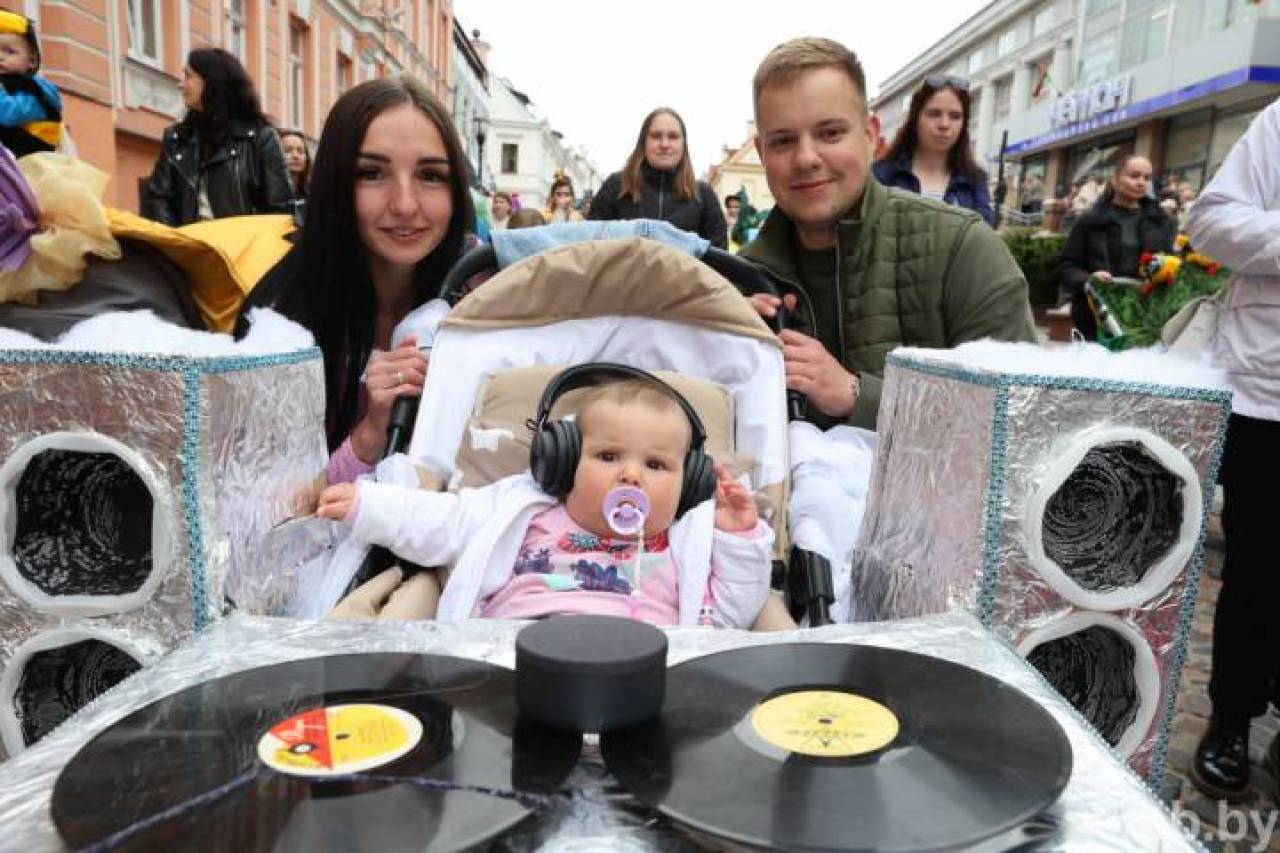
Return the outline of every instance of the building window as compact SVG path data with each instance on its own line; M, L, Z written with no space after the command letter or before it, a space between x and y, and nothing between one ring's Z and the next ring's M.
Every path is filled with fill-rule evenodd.
M129 38L129 52L135 57L158 63L162 62L161 49L162 42L160 4L159 0L128 0L127 11Z
M1031 65L1031 85L1030 104L1035 105L1052 100L1056 95L1058 91L1056 84L1051 75L1052 57L1048 56L1035 61Z
M347 91L352 85L353 64L350 58L339 52L336 55L336 59L334 83L337 94L341 94Z
M518 171L518 145L511 143L503 143L501 149L501 170L503 174L516 174Z
M305 27L301 22L291 19L290 25L288 66L289 70L289 99L290 119L292 127L302 129L305 125L305 107L307 90L305 71L306 39L307 34Z
M980 48L970 55L968 62L968 73L970 76L975 75L985 66L984 50Z
M1001 122L1010 114L1012 103L1012 76L1006 76L996 81L994 89L994 117L996 122Z
M1016 25L1000 35L997 42L997 57L1002 58L1011 54L1021 46L1023 42L1021 25Z
M909 114L911 101L914 93L907 93L902 96L900 108L902 115L906 115Z
M1114 75L1118 69L1119 35L1122 22L1122 0L1085 0L1084 29L1080 52L1080 65L1077 81L1080 86L1088 86L1102 81Z
M1128 0L1127 7L1128 15L1124 24L1119 69L1131 68L1164 54L1168 33L1168 15L1170 11L1168 0Z
M1032 22L1032 37L1036 38L1051 30L1056 22L1056 8L1051 2L1036 13Z
M226 7L226 32L225 45L227 50L244 62L246 44L245 29L246 25L245 0L228 0Z
M1179 43L1189 42L1211 33L1220 31L1231 26L1257 6L1252 5L1245 7L1233 0L1180 0L1176 5L1175 37Z

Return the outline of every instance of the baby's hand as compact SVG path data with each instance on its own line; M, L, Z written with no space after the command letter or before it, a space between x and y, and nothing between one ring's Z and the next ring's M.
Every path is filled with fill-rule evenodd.
M721 463L716 463L714 467L717 480L715 521L716 528L728 532L742 532L750 530L756 526L759 517L753 497L745 487L730 475L727 469Z
M316 511L316 516L337 521L344 521L354 506L358 492L357 486L352 483L341 483L327 487L321 494Z

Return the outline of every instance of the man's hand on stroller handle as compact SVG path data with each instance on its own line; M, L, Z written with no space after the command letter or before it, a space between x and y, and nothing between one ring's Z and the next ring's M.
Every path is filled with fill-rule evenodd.
M782 343L787 388L804 394L811 404L829 417L846 418L852 413L857 397L857 378L835 359L818 340L793 330L784 330L778 334Z
M780 297L765 293L756 293L748 297L753 309L762 317L767 320L774 319L778 313L778 308L780 304L786 312L791 313L795 311L797 299L793 293Z
M376 351L371 354L363 379L368 399L368 408L364 417L351 433L352 450L366 463L374 463L380 459L386 443L387 426L395 400L402 396L419 397L422 393L428 366L428 355L418 348L416 338L410 334L389 352Z

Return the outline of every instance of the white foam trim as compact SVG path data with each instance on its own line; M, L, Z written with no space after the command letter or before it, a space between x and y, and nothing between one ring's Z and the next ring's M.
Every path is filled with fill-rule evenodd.
M1126 760L1145 740L1161 702L1160 677L1154 652L1144 636L1133 626L1110 614L1085 611L1074 611L1030 632L1019 642L1017 650L1024 659L1038 646L1097 625L1113 631L1128 641L1135 651L1134 678L1138 693L1138 710L1134 720L1121 737L1114 750Z
M1040 375L1149 383L1172 387L1188 387L1226 390L1228 386L1224 373L1197 356L1168 352L1156 347L1113 352L1097 344L1075 344L1057 347L1044 347L1028 343L1009 343L984 340L963 344L954 349L932 349L901 347L892 351L895 355L1006 375Z
M97 640L120 649L144 667L155 661L156 655L142 647L122 633L111 629L84 627L63 627L37 633L16 648L0 678L0 738L9 756L13 757L26 749L14 701L18 684L29 659L38 652L70 645L86 640Z
M1077 606L1093 610L1113 611L1138 606L1164 591L1187 564L1199 538L1203 501L1199 478L1187 457L1162 438L1146 430L1132 427L1096 427L1081 431L1055 444L1048 459L1036 476L1036 484L1024 507L1021 529L1027 556L1032 568L1063 598ZM1182 520L1177 539L1169 550L1136 585L1105 592L1084 589L1045 554L1043 543L1043 519L1046 504L1092 448L1114 442L1139 442L1163 467L1182 481Z
M119 441L99 433L63 431L41 435L16 448L0 467L0 579L20 598L37 611L62 616L97 616L127 612L145 606L176 563L177 525L171 492L140 455ZM152 570L142 586L134 592L121 595L77 595L51 596L22 576L12 555L13 542L16 534L17 514L14 497L18 483L30 460L39 453L51 449L90 453L110 453L123 460L145 485L152 499Z
M188 329L162 321L149 310L106 313L84 320L70 329L54 344L45 343L29 335L9 329L0 329L0 349L33 349L57 351L104 352L140 355L174 355L199 357L269 355L302 350L314 346L314 339L304 327L268 309L257 308L249 313L250 329L244 339L237 341L230 335Z

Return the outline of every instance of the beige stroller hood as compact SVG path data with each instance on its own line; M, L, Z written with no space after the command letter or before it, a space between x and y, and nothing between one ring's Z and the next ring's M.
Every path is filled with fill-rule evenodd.
M745 465L753 490L764 499L772 525L785 541L785 507L788 464L785 383L781 350L776 338L737 290L717 272L686 253L649 239L629 238L578 243L548 250L507 267L466 297L442 322L434 342L427 381L408 455L443 477L457 482L461 455L529 437L522 421L533 416L546 381L561 367L593 361L617 362L652 371L673 371L705 392L684 390L708 427L710 452L732 452ZM493 397L504 396L505 421L492 416ZM706 411L719 398L725 411Z

